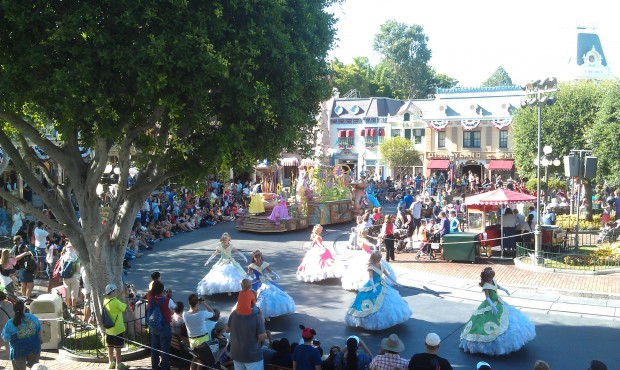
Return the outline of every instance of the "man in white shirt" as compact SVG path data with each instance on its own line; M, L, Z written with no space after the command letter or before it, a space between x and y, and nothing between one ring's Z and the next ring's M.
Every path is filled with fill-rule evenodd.
M45 265L46 243L46 239L49 233L46 229L45 231L44 225L42 221L38 221L36 227L33 232L35 239L35 247L37 252L38 260L38 265L39 271L45 271Z
M412 213L412 216L414 224L414 234L418 232L416 231L418 230L421 223L420 221L422 216L422 208L423 206L421 198L417 196L415 202L413 202L410 208Z

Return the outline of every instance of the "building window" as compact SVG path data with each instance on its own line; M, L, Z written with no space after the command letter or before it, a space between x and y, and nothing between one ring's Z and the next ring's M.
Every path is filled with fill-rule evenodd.
M446 131L438 131L437 139L438 139L437 143L437 147L440 148L445 148Z
M499 148L507 148L508 146L508 131L504 130L500 130L499 133Z
M464 131L463 134L463 147L466 148L480 148L481 144L481 132L479 131Z
M417 144L421 144L425 135L425 130L423 129L415 129L414 132L414 143Z
M391 137L400 137L401 135L401 130L399 129L392 129L391 132Z
M409 113L405 113L404 116L404 121L410 121L410 115Z

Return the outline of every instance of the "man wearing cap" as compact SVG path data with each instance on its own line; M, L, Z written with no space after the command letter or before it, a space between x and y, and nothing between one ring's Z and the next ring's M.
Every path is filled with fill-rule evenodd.
M322 359L319 350L312 345L312 341L317 332L310 328L303 328L302 333L303 344L296 346L293 352L293 370L321 370L322 366Z
M399 353L403 351L405 347L403 343L396 334L392 334L387 338L383 338L381 342L381 351L379 355L375 356L369 366L369 370L391 370L395 368L407 368L409 361L399 356Z
M429 333L426 337L425 342L426 352L422 353L418 353L413 356L410 361L408 367L409 370L452 370L450 363L445 359L437 355L441 341L439 336L435 333Z
M126 329L123 318L123 312L127 309L127 304L119 300L118 297L124 294L126 290L124 290L116 295L112 295L117 291L117 286L112 283L106 286L104 290L104 299L103 304L114 324L113 328L105 329L106 335L106 342L108 349L109 365L108 369L124 370L130 368L121 362L121 350L124 346L124 334Z

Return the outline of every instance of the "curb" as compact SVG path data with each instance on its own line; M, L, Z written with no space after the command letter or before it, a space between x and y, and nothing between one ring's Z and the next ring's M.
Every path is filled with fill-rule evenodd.
M77 362L102 363L108 363L108 357L89 357L76 355L68 351L63 349L59 349L58 352L61 357L70 360ZM150 355L150 350L145 348L140 350L120 355L123 362L127 362L142 359Z
M601 270L579 270L563 269L549 268L538 266L533 265L522 262L520 258L515 258L514 261L516 267L526 270L538 272L548 272L568 274L581 275L607 275L616 274L620 273L620 268L616 268Z

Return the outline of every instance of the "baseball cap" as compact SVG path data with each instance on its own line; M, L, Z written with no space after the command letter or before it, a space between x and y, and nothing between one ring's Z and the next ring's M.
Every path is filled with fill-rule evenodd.
M476 368L478 370L491 370L491 367L487 362L481 361L477 363Z
M428 333L425 340L425 344L431 347L435 347L439 345L441 341L439 336L435 333Z
M114 291L118 290L117 289L117 286L115 284L111 283L107 285L106 286L104 290L104 295L108 295Z

